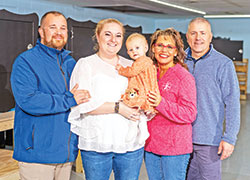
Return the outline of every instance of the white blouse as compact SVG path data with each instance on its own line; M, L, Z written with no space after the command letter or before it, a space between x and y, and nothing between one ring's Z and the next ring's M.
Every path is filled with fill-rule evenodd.
M128 82L126 77L119 75L114 66L110 65L101 59L95 54L79 60L76 65L71 76L70 87L74 87L76 83L80 84L78 89L85 89L89 91L91 96L90 101L76 106L71 109L68 120L71 124L71 131L75 133L79 136L79 142L78 147L82 150L87 150L101 152L110 152L123 153L136 150L144 146L145 142L140 141L142 137L146 141L147 136L141 137L139 132L129 143L125 140L128 132L129 122L132 122L119 114L114 113L98 115L88 115L87 113L98 108L100 106L106 102L114 102L118 101L127 88ZM133 62L120 56L119 59L119 64L125 67L131 65ZM141 118L145 118L143 115Z

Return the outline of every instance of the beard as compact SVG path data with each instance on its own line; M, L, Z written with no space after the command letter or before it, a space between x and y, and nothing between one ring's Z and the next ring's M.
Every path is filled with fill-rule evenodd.
M44 39L44 45L46 45L46 46L60 50L65 46L67 42L64 37L65 36L61 36L60 34L60 39L58 39L54 36L53 35L50 41L46 41L48 40Z

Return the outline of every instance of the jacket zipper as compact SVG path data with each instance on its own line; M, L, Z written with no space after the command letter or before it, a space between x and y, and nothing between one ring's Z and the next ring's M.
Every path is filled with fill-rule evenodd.
M57 55L57 62L59 66L61 72L63 76L66 88L67 91L69 91L69 90L65 76L65 74L63 70L62 71L62 66L61 66L63 62L63 58L60 65L58 54ZM69 161L70 155L70 141L72 132L70 132L70 135L68 141L68 155L66 161L67 163Z
M194 62L193 67L192 75L193 74L194 75L195 68L196 62Z
M67 91L69 91L69 90L65 76L65 74L63 70L62 69L61 65L62 63L60 65L58 54L57 55L57 62L59 66L61 72L63 76L66 88ZM63 58L62 61L63 63Z
M70 141L72 133L70 130L70 135L68 141L68 156L66 162L69 162L70 154Z
M33 149L34 149L34 132L35 128L33 126L32 135L32 145L30 147L26 148L26 150Z

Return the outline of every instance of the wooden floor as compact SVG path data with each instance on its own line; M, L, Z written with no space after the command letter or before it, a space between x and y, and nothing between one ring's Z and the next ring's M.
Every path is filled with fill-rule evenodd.
M12 158L13 151L12 150L0 149L0 180L18 180L19 178L18 170L18 166L17 161L16 161L13 159Z

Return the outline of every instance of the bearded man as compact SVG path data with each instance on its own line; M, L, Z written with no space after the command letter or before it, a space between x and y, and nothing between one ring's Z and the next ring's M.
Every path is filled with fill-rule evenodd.
M63 48L67 42L68 36L67 22L65 17L61 12L52 11L46 13L41 19L39 31L41 39L38 39L35 47L29 50L24 52L17 57L14 63L11 78L11 84L14 97L16 102L14 128L14 151L13 158L19 161L20 173L21 180L32 180L36 179L43 180L69 180L71 172L72 164L75 160L78 152L77 143L77 135L70 133L70 125L67 121L70 108L76 105L88 101L90 97L89 92L84 90L79 90L77 85L69 92L69 82L71 73L75 65L75 60L68 54L71 53Z

